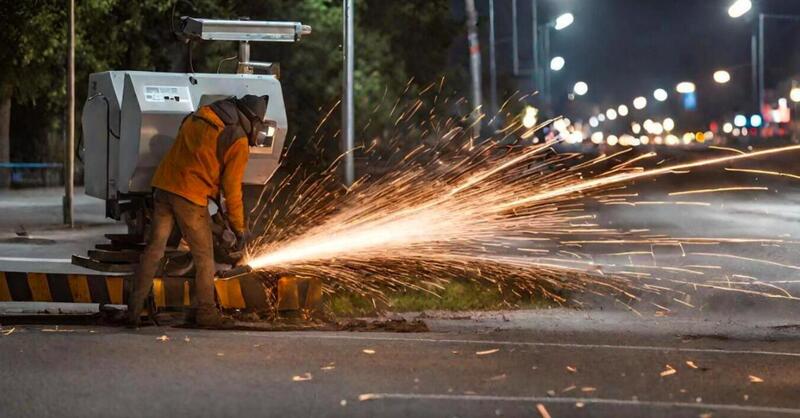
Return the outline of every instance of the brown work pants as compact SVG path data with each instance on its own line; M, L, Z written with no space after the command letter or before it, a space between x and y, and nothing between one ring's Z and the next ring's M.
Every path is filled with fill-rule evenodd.
M154 195L154 207L151 230L147 246L143 253L135 276L134 291L128 305L131 319L138 318L142 310L153 283L154 276L164 255L166 244L176 221L184 239L189 245L196 270L195 284L192 296L193 307L200 311L208 311L215 310L214 295L214 267L213 248L210 215L206 206L197 205L182 197L156 188Z

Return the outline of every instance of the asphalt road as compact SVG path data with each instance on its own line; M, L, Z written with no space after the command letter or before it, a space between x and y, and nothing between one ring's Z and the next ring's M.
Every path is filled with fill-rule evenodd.
M553 417L697 417L701 416L740 417L800 416L800 329L780 320L737 322L729 319L639 318L627 313L554 311L478 314L467 320L427 320L434 332L417 334L375 333L199 331L164 327L131 331L117 328L78 326L4 326L0 335L0 409L4 417L170 416L174 417L265 416L432 416L442 417L541 416L538 405Z

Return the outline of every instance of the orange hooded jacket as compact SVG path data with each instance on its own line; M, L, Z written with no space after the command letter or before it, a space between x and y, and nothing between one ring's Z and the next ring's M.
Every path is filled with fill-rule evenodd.
M245 230L244 211L242 197L242 182L249 155L249 147L247 138L240 129L227 144L217 143L226 125L209 106L203 106L183 122L173 145L170 150L160 163L152 180L152 186L181 196L198 205L207 206L209 197L215 198L219 196L221 190L225 197L228 219L233 229L240 233Z

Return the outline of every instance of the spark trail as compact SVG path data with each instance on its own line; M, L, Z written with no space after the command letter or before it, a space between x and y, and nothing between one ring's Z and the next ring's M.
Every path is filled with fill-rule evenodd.
M624 266L612 266L597 262L581 250L586 245L622 244L687 246L745 242L755 243L774 242L767 240L740 240L725 237L669 238L644 230L623 231L601 226L586 202L609 204L626 202L631 195L620 192L632 181L693 169L800 150L800 145L705 159L688 163L647 169L637 165L657 155L652 153L625 159L622 152L585 161L577 154L559 154L553 151L553 143L510 147L497 140L484 147L459 146L449 155L436 148L415 147L413 154L432 156L424 162L403 158L388 175L376 180L361 180L343 195L331 194L325 186L333 177L325 174L320 181L304 181L283 215L290 224L278 226L271 217L263 237L249 252L247 263L255 269L323 277L331 287L379 295L387 289L410 288L434 292L450 279L465 276L476 277L516 292L540 292L561 302L560 289L611 294L635 300L640 292L681 293L666 284L683 285L680 274L706 275L704 271L667 266L641 265L631 262ZM791 299L796 297L782 289L752 290L759 280L741 280L725 289ZM451 145L465 130L443 124L436 126L432 122L426 131L440 131ZM696 283L692 286L719 289L719 282ZM519 125L503 134L519 134L524 129Z

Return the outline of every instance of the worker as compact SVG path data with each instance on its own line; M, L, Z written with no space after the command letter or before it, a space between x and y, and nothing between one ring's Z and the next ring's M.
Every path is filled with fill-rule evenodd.
M138 327L142 310L151 290L153 279L162 259L168 239L175 223L190 248L196 271L192 310L186 319L194 317L194 322L200 327L224 327L232 324L232 320L220 314L215 305L214 292L214 278L215 270L211 224L207 200L219 197L220 192L224 195L228 221L236 237L236 244L241 250L247 238L242 196L242 183L250 146L268 146L266 113L268 96L247 95L239 99L232 97L201 107L183 120L174 144L159 165L152 180L153 194L152 224L146 248L141 256L128 306L129 326Z

